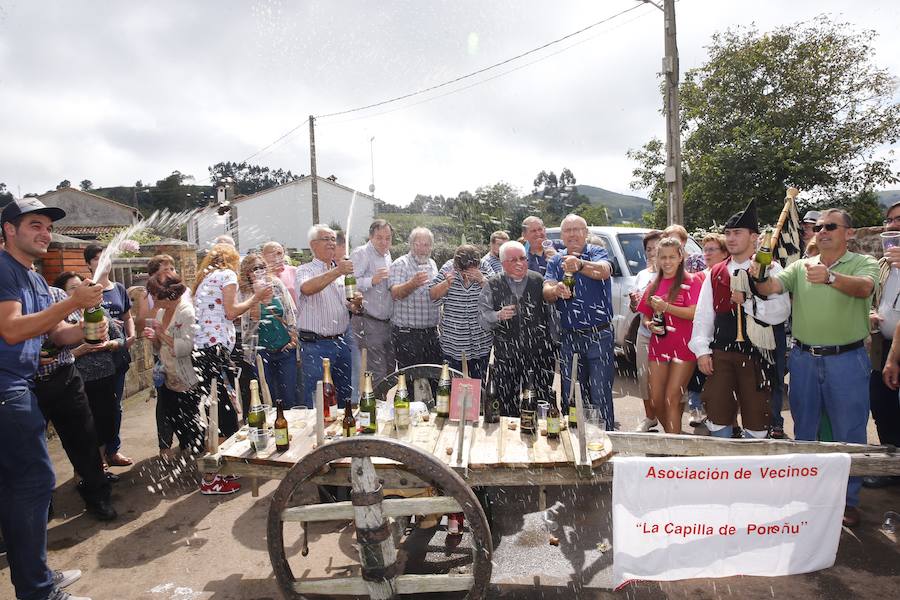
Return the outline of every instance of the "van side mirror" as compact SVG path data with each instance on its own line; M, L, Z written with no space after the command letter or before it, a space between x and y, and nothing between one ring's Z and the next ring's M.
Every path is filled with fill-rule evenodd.
M609 259L612 265L612 277L621 277L623 273L621 268L617 257L611 256Z

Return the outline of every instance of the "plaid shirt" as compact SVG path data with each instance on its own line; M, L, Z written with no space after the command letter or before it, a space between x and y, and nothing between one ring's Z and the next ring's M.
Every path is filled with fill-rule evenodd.
M45 365L39 365L36 377L40 379L46 378L53 374L59 367L67 365L73 364L75 359L71 351L72 346L67 346L61 348L53 361ZM49 288L52 301L56 303L66 300L69 296L61 289L51 286ZM81 315L80 311L75 311L65 318L65 322L72 324L77 324L81 319ZM42 345L48 344L49 335L45 333L42 337Z
M402 299L394 300L393 307L392 324L398 327L420 329L436 327L439 320L439 307L431 302L427 283L412 291L409 295ZM390 268L389 283L390 287L403 284L413 277L419 271L419 266L411 253L407 253L394 261ZM429 258L427 263L422 265L427 271L429 281L435 278L437 274L437 269L435 261Z

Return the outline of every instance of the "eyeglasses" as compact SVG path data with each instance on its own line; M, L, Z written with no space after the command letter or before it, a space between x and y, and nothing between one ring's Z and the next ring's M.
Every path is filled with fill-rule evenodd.
M508 258L503 261L504 262L513 262L511 263L520 262L527 262L527 258L524 256L519 256L521 257Z
M842 227L847 228L847 225L842 225L835 223L829 223L825 224L817 224L813 226L813 231L817 233L824 229L830 232L835 231L837 228Z
M330 242L332 243L336 242L336 237L332 236L328 237L325 237L312 240L312 242Z
M893 223L900 223L900 216L896 216L892 218L889 217L887 218L883 221L884 226L885 225L889 225Z

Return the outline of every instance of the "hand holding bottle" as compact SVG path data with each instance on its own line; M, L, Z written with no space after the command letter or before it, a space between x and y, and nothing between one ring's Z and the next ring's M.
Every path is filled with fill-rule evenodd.
M75 300L79 308L85 309L98 306L102 303L103 297L103 291L102 286L96 284L87 278L82 284L74 289L72 296Z

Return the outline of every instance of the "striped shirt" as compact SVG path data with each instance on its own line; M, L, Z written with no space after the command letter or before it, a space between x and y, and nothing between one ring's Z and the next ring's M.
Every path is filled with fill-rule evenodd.
M502 264L499 257L495 256L490 252L489 252L483 256L481 260L481 266L483 271L486 267L490 274L499 274L503 272Z
M72 346L63 346L59 351L51 364L39 365L37 374L38 379L46 378L62 366L73 364L75 360L71 350ZM49 286L49 289L52 303L56 303L64 301L69 297L66 292L59 288ZM76 311L65 317L65 322L71 324L77 324L80 320L80 311ZM49 339L49 335L45 334L42 339L42 344L46 344Z
M487 356L490 352L493 340L492 332L484 330L479 322L479 301L484 285L477 283L470 283L467 288L463 283L463 275L457 272L447 292L443 297L433 301L435 305L442 306L442 314L440 322L440 343L443 354L457 360L461 360L463 351L468 358L481 358ZM453 264L451 260L446 262L439 273L427 287L430 288L444 281L447 272L451 271ZM493 274L482 265L481 272L487 278Z
M436 327L439 320L439 307L430 300L427 284L417 288L403 299L394 300L393 307L392 324L398 327L420 329ZM418 272L419 266L414 257L410 252L393 261L390 269L389 282L391 287L404 284ZM429 280L434 278L438 272L435 261L429 258L427 263L422 264L422 268L427 270Z
M344 277L339 277L318 293L311 295L302 294L301 289L303 284L311 279L330 271L333 267L316 258L310 262L297 267L295 282L297 296L297 330L312 332L322 336L332 336L344 334L348 328L350 320L349 313L345 298Z

